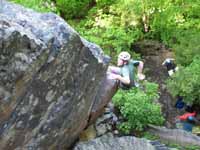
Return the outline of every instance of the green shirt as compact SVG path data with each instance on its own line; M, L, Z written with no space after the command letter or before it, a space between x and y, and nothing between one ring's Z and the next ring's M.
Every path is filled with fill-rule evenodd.
M135 66L139 65L139 61L136 61L131 59L128 63L129 64L127 64L122 67L121 68L121 76L125 77L129 77L130 81L130 85L128 85L121 83L122 86L127 86L125 87L129 88L133 86L134 86L134 72Z

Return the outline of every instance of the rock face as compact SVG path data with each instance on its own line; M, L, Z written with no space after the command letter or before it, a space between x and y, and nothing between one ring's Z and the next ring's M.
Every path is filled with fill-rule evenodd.
M109 75L106 75L104 79L103 79L99 89L98 90L96 97L95 96L95 101L92 107L90 115L89 124L93 123L97 118L98 117L104 112L104 108L109 102L117 91L118 89L118 82L115 80L110 78Z
M92 140L88 142L82 142L75 146L74 150L155 150L155 147L148 142L148 141L144 139L140 139L133 137L129 136L119 137L113 137L113 135L112 134L108 134L99 138Z
M165 141L166 142L168 141L173 143L183 145L183 146L190 145L195 145L200 146L200 137L193 134L189 132L179 129L169 129L161 127L159 127L151 125L149 131L156 135L160 137L160 139Z
M8 2L4 2L0 12L0 149L14 150L15 149L39 149L43 150L50 149L64 149L70 147L78 135L86 126L89 114L93 104L102 79L105 75L107 65L101 49L94 44L88 42L79 36L77 32L72 29L63 19L51 13L41 14L14 4Z

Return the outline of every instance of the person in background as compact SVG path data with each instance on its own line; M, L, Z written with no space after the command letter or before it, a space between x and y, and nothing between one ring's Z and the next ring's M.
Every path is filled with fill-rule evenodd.
M142 61L135 60L131 59L131 55L128 52L124 51L118 55L117 66L118 67L113 66L109 66L108 69L108 73L111 73L113 79L119 80L121 88L127 90L125 89L130 89L130 88L135 86L135 80L134 82L135 76L134 74L135 66L137 66L137 75L139 80L143 80L145 79L145 75L142 73L144 64Z
M195 117L197 113L194 111L192 112L187 112L182 115L177 117L179 121L182 125L182 129L189 132L192 132L193 127L194 127L197 122L197 119Z
M176 108L180 110L184 108L185 104L183 100L183 97L179 95L177 95L177 100L175 106Z
M166 66L168 73L169 76L172 76L178 69L178 68L174 62L175 60L172 58L166 58L162 64L164 66Z

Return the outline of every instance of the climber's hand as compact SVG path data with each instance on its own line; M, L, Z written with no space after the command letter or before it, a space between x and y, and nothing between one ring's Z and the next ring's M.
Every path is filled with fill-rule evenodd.
M138 73L138 79L140 80L144 80L145 79L145 75L141 73Z

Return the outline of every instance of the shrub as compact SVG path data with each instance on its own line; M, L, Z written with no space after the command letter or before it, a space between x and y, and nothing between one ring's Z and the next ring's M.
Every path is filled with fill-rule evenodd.
M76 18L80 18L84 17L87 13L89 9L90 5L90 3L94 0L56 0L56 5L61 14L62 17L68 20L69 19Z
M124 118L125 121L121 124L119 125L119 129L126 133L128 133L132 130L138 131L142 131L149 124L161 125L162 124L164 120L161 111L160 105L154 101L158 98L157 89L158 89L158 85L154 83L145 82L144 87L144 91L138 88L134 88L130 90L119 90L113 99L114 104L119 108L121 113Z
M103 27L96 26L93 21L85 20L81 22L78 26L74 25L76 29L82 36L88 40L97 44L100 45L104 52L112 57L115 62L117 54L123 50L131 52L131 44L139 38L142 34L142 33L139 29L135 28L135 30L132 30L127 28L119 27L114 25L110 25L109 21L106 22L105 20L101 22L101 23L105 21L106 27L103 26ZM72 24L74 23L73 21Z
M199 57L198 57L194 59L194 60L191 64L184 68L182 67L172 78L167 81L167 84L168 88L172 94L172 95L177 96L175 95L180 95L184 97L184 101L190 103L198 103L200 104L200 66L200 61Z
M196 56L200 56L200 43L199 45L200 33L196 30L187 30L180 33L179 32L177 44L173 46L173 47L175 51L176 59L177 63L182 64L180 65L186 66L190 64Z
M22 5L29 8L42 12L53 12L59 14L59 13L56 7L55 8L55 4L50 0L10 0L14 2Z

